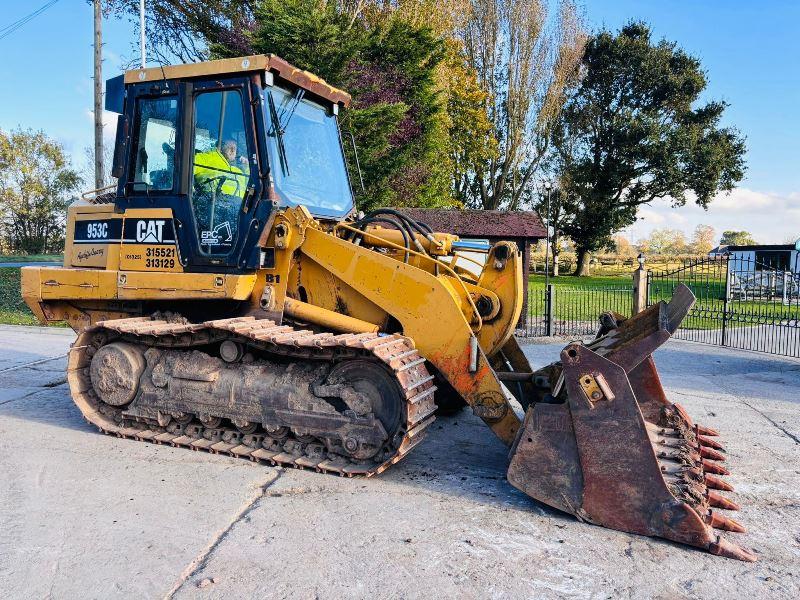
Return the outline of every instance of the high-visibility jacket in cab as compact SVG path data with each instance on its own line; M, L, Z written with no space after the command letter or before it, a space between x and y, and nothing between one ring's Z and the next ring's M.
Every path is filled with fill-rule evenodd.
M197 182L201 184L207 181L212 181L209 185L210 189L220 189L223 194L244 198L248 178L241 169L230 164L220 151L215 148L195 155L194 162L194 176ZM221 188L218 188L222 177L226 178L221 184Z

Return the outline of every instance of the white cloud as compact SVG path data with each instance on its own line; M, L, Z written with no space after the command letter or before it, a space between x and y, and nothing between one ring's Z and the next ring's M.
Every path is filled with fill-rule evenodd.
M638 222L623 233L632 240L648 236L653 229L665 227L683 230L689 238L697 224L706 224L715 227L718 238L724 230L749 230L759 243L784 243L788 240L800 238L800 191L783 194L754 190L747 188L739 188L728 194L719 194L710 204L708 210L704 210L689 200L685 207L673 208L668 200L655 201L650 205L641 209Z
M748 212L768 210L774 210L784 203L786 199L776 195L752 190L745 188L739 188L728 194L720 194L712 201L712 207L714 210L734 212Z
M643 208L639 210L638 217L641 222L645 222L649 225L656 226L663 225L666 221L666 217L655 210L650 208Z
M118 114L116 113L104 110L102 115L104 143L113 145L115 141ZM94 110L87 110L86 115L93 127L94 121ZM92 134L92 140L93 138L93 132Z
M685 215L676 212L672 216L673 223L672 224L674 228L680 228L680 226L684 226L689 224L689 219Z

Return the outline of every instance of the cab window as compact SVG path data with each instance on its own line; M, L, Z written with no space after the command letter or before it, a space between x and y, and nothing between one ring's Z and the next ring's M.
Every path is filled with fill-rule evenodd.
M192 203L201 252L211 255L227 255L234 247L238 233L239 217L249 184L253 151L249 146L244 123L244 108L241 93L237 90L226 90L201 93L195 96L192 183Z
M134 189L138 191L161 191L172 190L174 177L175 165L174 159L178 103L176 97L164 97L162 98L142 98L138 100L138 123L134 174L133 181Z

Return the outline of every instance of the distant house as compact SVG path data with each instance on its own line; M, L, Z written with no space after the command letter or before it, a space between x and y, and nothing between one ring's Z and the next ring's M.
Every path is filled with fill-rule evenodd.
M729 288L733 297L744 299L782 298L784 303L796 302L800 291L800 253L794 245L733 245L724 247L724 254L718 252L717 256L728 255Z
M800 254L794 245L732 245L725 248L730 257L731 265L734 270L744 270L756 272L767 271L789 271L795 273L800 273L800 262L797 258Z

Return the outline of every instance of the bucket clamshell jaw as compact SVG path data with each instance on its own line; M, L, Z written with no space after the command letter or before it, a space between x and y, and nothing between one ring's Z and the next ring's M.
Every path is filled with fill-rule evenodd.
M715 439L717 431L693 423L682 407L667 400L651 354L676 331L696 300L690 289L681 283L669 304L663 301L628 319L611 314L612 328L588 344L572 343L561 352L561 361L547 368L554 385L547 401L532 404L512 448L508 479L516 487L537 500L591 523L631 533L660 537L705 549L713 554L754 562L757 555L719 536L715 530L744 532L742 525L712 509L738 510L738 506L718 492L734 489L718 476L729 473L720 463L725 460L722 447Z

